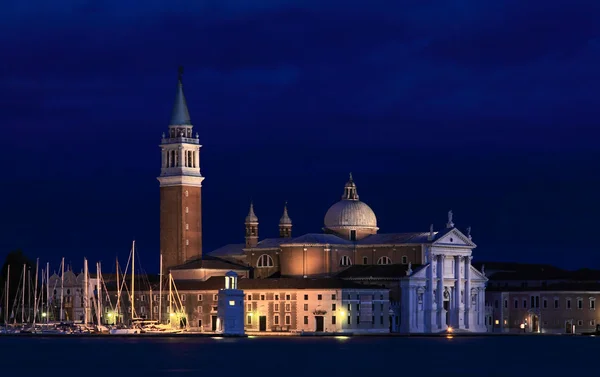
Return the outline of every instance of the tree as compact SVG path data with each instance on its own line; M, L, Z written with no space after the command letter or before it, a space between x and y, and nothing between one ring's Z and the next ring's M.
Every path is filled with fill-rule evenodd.
M16 296L18 288L22 281L23 265L26 265L26 271L28 269L35 268L35 264L24 254L22 250L18 249L9 253L6 258L1 270L0 287L0 295L4 300L6 282L8 267L10 264L10 277L9 286L10 290L9 295L9 317ZM5 300L0 305L2 308L2 313L0 313L1 322L4 323L5 319Z

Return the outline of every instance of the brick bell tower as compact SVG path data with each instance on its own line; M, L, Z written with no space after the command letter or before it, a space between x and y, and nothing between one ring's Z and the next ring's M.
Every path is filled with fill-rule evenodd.
M163 265L166 270L190 260L202 258L202 236L201 193L202 183L204 179L200 171L200 147L198 135L192 136L193 130L183 90L182 78L183 68L179 67L176 97L167 136L163 133L160 145L162 156L161 174L157 179L160 183L160 247L163 258Z

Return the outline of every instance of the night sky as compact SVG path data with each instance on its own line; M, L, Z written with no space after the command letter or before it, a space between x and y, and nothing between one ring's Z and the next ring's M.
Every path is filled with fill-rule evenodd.
M427 231L432 221L439 230L451 208L458 227L472 226L475 260L565 263L568 268L600 267L596 243L600 205L598 129L600 108L600 1L474 0L453 1L223 0L197 1L78 1L4 0L0 8L0 116L2 147L0 259L16 248L57 268L62 255L79 271L84 256L111 266L116 255L125 260L135 237L144 269L154 272L158 269L160 138L167 128L175 95L178 65L185 66L184 86L193 123L202 145L204 246L206 252L226 243L243 242L244 220L253 198L261 237L275 237L284 202L288 201L295 235L321 231L327 207L339 200L349 172L353 173L360 197L377 213L380 232Z

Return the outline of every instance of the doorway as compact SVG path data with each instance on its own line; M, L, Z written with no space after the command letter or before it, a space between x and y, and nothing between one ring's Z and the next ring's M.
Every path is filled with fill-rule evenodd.
M450 316L449 307L450 301L444 301L443 304L443 308L445 312L445 322L446 326L450 326Z
M267 320L266 316L260 316L259 319L259 331L263 332L266 331L267 327Z
M217 316L213 316L215 315L211 316L211 320L212 330L214 332L216 332L217 328Z
M324 317L322 316L315 316L316 324L316 332L323 332L324 330Z
M570 334L573 333L572 323L569 321L568 320L565 324L565 332L566 334Z
M393 332L393 318L390 314L389 319L389 332Z
M531 324L532 326L531 331L535 333L540 332L539 325L539 317L536 315L532 315L531 318Z

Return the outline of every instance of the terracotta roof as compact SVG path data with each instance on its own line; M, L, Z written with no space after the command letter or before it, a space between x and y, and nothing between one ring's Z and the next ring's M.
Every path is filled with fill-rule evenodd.
M280 278L250 279L240 278L238 281L238 287L243 290L276 289L377 289L387 289L383 286L362 284L335 278L321 278L317 279L303 278ZM189 280L179 280L175 281L178 291L201 290L216 290L224 288L224 281L223 277L211 277L205 281Z
M342 245L353 245L353 242L345 239L333 234L321 233L309 233L298 237L290 239L286 239L287 242L281 244L319 244Z
M173 267L172 270L183 270L203 268L206 269L220 269L222 270L227 269L248 270L249 267L216 257L209 255L203 255L202 259L198 259L189 261L181 265Z
M395 278L399 279L407 276L406 272L408 268L408 264L391 264L387 265L353 265L337 274L336 277L344 279L376 278ZM419 265L412 265L413 273L422 266Z

